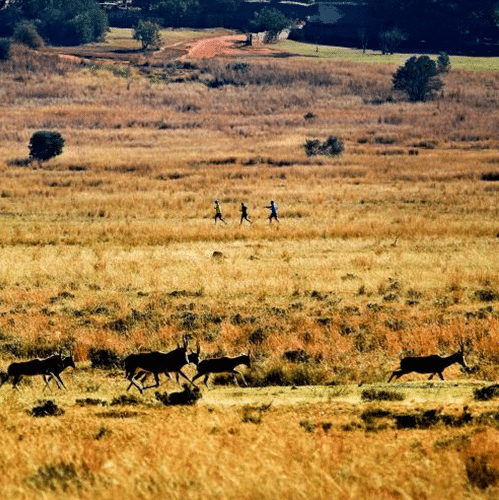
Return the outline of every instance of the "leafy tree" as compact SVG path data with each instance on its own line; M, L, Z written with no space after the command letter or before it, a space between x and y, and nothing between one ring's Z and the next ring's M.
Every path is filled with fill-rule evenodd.
M253 28L257 31L262 31L266 32L266 41L269 43L277 40L280 33L291 26L292 21L285 16L282 12L274 8L264 8L255 14L255 18L250 23Z
M8 4L0 13L0 33L2 28L11 30L11 35L15 25L21 20L27 20L33 23L42 37L52 44L69 45L92 42L101 39L108 26L107 15L95 0L9 0ZM7 28L3 28L2 24L8 24Z
M23 44L32 48L37 49L43 47L44 42L33 23L29 21L23 20L18 23L14 29L13 38L16 42Z
M391 28L390 30L384 31L380 33L379 38L381 49L383 54L393 54L396 49L407 37L400 29L396 28Z
M39 162L46 161L62 153L65 141L59 132L49 131L38 131L33 134L30 140L29 146L30 154L30 158L39 161Z
M446 73L450 71L451 65L450 59L448 54L444 52L441 52L438 57L437 60L437 68L439 73Z
M151 11L155 16L163 19L163 24L166 26L180 27L181 26L193 25L200 14L200 5L198 0L161 0L151 7Z
M10 57L10 48L11 44L10 39L6 38L0 38L0 61L4 60L8 60Z
M431 97L435 92L443 87L443 83L438 77L439 73L436 62L425 55L420 57L414 56L410 57L406 62L404 66L399 67L392 78L393 88L406 93L411 102L424 101Z
M159 48L161 41L161 37L159 32L160 28L158 24L151 21L146 21L140 20L138 24L133 29L133 39L141 42L143 50L146 50L150 48Z

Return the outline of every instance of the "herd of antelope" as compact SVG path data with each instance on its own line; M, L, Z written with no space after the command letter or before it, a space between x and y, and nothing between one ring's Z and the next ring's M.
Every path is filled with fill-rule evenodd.
M154 388L160 385L159 374L165 374L169 379L174 373L178 384L180 376L184 378L193 386L196 379L204 377L203 381L207 388L209 375L215 373L228 373L232 374L237 385L236 375L239 374L243 383L247 386L246 380L241 372L235 368L241 364L251 368L250 353L232 357L223 357L200 360L200 346L198 342L195 351L188 352L189 336L184 336L182 340L183 344L170 352L153 351L128 355L124 360L125 377L130 382L127 391L134 385L141 393L147 389ZM18 384L23 376L41 375L45 383L43 391L49 387L49 382L54 379L58 388L67 388L60 376L64 368L71 367L75 368L74 360L72 355L64 357L60 354L55 354L47 358L12 363L8 366L7 373L1 373L0 387L12 377L13 389L18 389ZM197 372L191 380L181 369L192 362L197 368ZM144 386L144 382L151 373L155 379L155 384Z
M125 376L129 383L127 391L134 385L141 393L147 389L158 387L160 383L159 375L163 374L171 379L171 374L175 374L178 383L181 376L193 386L196 379L204 377L203 382L208 389L208 379L211 373L231 373L237 385L237 373L244 384L248 385L242 373L235 368L242 364L251 369L250 353L238 356L211 358L200 360L200 346L198 341L195 351L188 352L189 336L183 336L182 345L178 344L176 349L169 352L156 351L131 354L124 359ZM43 391L48 388L51 380L55 380L58 388L67 388L60 376L65 367L75 367L72 355L64 357L60 354L55 354L45 359L35 359L23 362L15 362L9 365L7 373L1 373L0 387L12 377L13 388L18 389L17 385L24 376L41 375L45 383ZM443 371L452 364L459 363L466 371L470 371L464 356L464 344L460 343L459 351L445 357L434 355L419 357L406 357L401 360L399 369L394 371L387 382L412 372L430 374L429 381L436 374L444 381ZM194 364L198 370L191 380L182 370L187 364ZM144 386L145 381L151 373L154 377L156 384Z

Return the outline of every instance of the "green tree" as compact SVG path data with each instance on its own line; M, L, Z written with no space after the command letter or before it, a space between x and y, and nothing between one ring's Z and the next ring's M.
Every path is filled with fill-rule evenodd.
M437 69L439 73L446 73L450 71L451 65L450 58L448 54L444 52L441 52L438 57L437 60Z
M431 97L437 91L443 87L443 83L438 77L439 73L436 62L425 55L423 56L413 56L407 60L404 66L399 67L393 76L392 81L394 90L405 92L408 96L411 102L424 101Z
M151 11L155 17L163 18L163 25L168 26L176 27L193 25L200 14L200 5L198 0L161 0L151 7Z
M65 141L59 132L49 131L38 131L33 134L30 140L29 146L30 158L39 161L39 162L46 161L62 153Z
M0 38L0 61L4 60L8 60L10 57L10 52L11 44L10 39L6 38Z
M146 50L150 48L157 49L161 43L160 28L158 24L151 21L146 21L140 20L138 24L133 28L133 39L141 42L143 50Z
M257 31L262 31L266 32L266 40L268 43L276 41L280 33L291 26L292 21L285 16L282 12L274 8L264 8L255 14L255 18L250 23L252 28Z
M5 8L0 11L0 32L4 32L2 24L12 31L15 25L21 20L27 20L34 24L42 38L55 45L74 45L96 41L102 38L108 26L107 15L95 0L10 0Z
M26 20L18 22L14 29L13 38L16 42L23 44L32 48L37 49L43 47L44 42L33 23Z

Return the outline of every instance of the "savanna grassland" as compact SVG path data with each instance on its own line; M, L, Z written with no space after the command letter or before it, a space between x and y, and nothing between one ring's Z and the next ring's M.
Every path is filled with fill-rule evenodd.
M442 76L445 86L441 96L427 103L410 104L390 89L394 64L365 64L343 58L299 56L277 50L255 57L249 48L236 56L201 60L182 58L190 32L165 32L167 49L149 56L138 53L124 31L112 33L123 45L105 53L101 45L78 52L85 60L61 59L52 48L36 54L16 45L11 61L0 63L0 355L3 370L14 360L46 356L57 350L74 353L77 370L64 372L68 391L43 391L41 380L26 381L16 392L7 384L0 389L1 471L0 491L9 498L318 498L496 498L499 470L497 404L474 397L473 389L492 383L499 374L499 72L454 69ZM141 350L173 348L185 333L200 344L204 356L252 352L253 364L243 372L251 388L227 388L223 378L193 406L165 406L153 392L129 394L117 359ZM464 341L470 373L452 367L445 371L446 382L427 383L421 375L409 375L391 387L384 384L403 355L448 354L455 350ZM36 130L58 130L66 140L63 154L41 165L27 162L29 138ZM311 138L326 139L330 134L342 138L346 149L340 157L306 156L304 142ZM42 418L33 416L39 398L51 398L55 415ZM213 223L213 200L219 198L227 225ZM267 223L269 200L278 203L280 223ZM239 224L241 202L247 203L253 224ZM389 397L363 395L364 388L386 389ZM164 383L159 390L177 391L174 382ZM466 60L451 58L451 64L465 68Z

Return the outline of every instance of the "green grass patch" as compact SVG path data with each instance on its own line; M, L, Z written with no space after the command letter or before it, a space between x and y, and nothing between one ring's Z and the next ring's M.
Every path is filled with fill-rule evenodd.
M335 58L348 60L361 63L375 63L390 64L398 66L403 65L407 59L414 55L420 54L400 53L382 55L380 51L366 50L365 54L361 49L355 49L343 47L321 45L299 42L291 40L280 41L276 48L285 51L312 57L317 57L322 59ZM481 72L499 70L499 57L479 57L457 56L450 56L451 65L451 69L462 69ZM435 60L438 55L434 55Z

